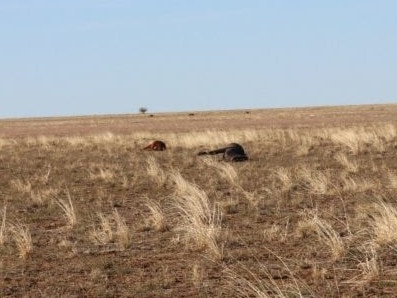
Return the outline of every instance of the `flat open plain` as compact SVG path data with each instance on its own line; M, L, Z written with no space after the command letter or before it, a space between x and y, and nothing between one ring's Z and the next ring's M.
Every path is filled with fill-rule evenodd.
M130 134L134 132L158 132L162 133L216 130L280 128L315 127L326 127L338 125L347 125L377 123L396 121L397 117L397 105L374 105L350 106L274 109L241 110L231 111L189 112L152 114L108 115L72 117L60 117L9 119L0 121L0 137L36 137L41 135L50 136L68 136L100 134L106 132L117 134Z
M0 119L0 297L395 297L397 284L397 105L376 105L173 113L15 119ZM246 162L228 163L221 160L221 156L197 156L198 151L217 147L234 141L243 145L250 159ZM142 151L143 146L156 138L167 142L167 150L162 152Z

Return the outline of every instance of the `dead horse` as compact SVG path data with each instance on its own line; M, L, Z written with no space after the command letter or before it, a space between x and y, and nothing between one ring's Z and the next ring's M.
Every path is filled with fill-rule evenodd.
M223 159L226 161L232 161L236 162L249 160L248 159L248 157L245 152L243 148L240 144L235 143L231 143L227 145L227 146L223 148L210 151L201 151L197 154L200 155L213 155L222 153L223 155Z
M142 149L147 150L158 151L162 151L166 150L166 144L162 141L156 140L147 146Z

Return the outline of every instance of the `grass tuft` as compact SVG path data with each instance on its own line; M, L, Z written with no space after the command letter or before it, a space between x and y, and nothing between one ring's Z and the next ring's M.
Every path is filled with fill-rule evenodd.
M208 250L210 254L214 259L218 260L222 259L222 250L217 242L220 235L221 229L222 214L219 207L217 205L211 206L208 198L205 192L183 178L179 172L174 172L171 176L176 185L175 206L181 219L179 230L184 232L186 243L191 244L196 250Z
M70 193L67 191L66 193L67 197L67 201L60 199L56 200L56 202L60 208L61 208L64 213L64 216L67 221L67 222L70 227L74 227L77 223L78 222L76 214L72 201Z
M24 259L28 257L28 256L32 251L33 247L31 235L28 227L19 223L15 223L17 224L11 224L10 227L10 231L12 235L14 241L17 247L18 251L19 257Z

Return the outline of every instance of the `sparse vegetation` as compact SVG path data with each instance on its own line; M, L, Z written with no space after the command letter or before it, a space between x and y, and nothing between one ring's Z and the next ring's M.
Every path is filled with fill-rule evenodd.
M113 296L128 297L393 297L397 289L396 267L397 247L397 159L396 106L343 107L289 110L254 111L241 117L241 112L195 113L193 118L187 114L161 115L152 118L136 116L24 120L7 120L1 128L0 151L1 168L0 195L0 270L4 278L0 279L0 296L93 297ZM243 144L250 159L241 163L227 163L214 156L200 158L196 155L198 151L217 147L234 141ZM170 146L163 152L143 151L143 146L153 139L165 139Z

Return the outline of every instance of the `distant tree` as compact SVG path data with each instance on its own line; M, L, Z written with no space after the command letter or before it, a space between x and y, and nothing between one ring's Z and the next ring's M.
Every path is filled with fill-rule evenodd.
M139 110L140 113L145 114L146 113L148 109L145 107L140 107Z

